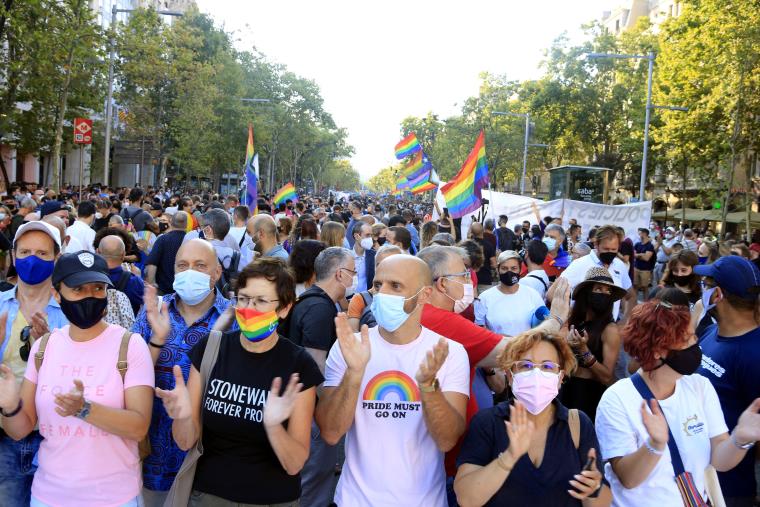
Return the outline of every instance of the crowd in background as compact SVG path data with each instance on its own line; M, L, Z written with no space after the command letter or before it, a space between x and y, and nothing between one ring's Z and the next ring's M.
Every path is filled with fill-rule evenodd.
M67 188L59 194L31 185L12 185L0 205L0 247L4 275L0 289L0 506L362 506L525 505L558 506L699 505L758 506L756 443L760 438L760 237L717 239L710 228L676 228L653 222L632 238L612 223L585 230L572 218L542 216L534 206L535 220L515 223L507 216L474 215L467 231L438 204L359 194L338 202L329 195L309 195L276 204L267 196L247 206L237 196L156 188L86 188L81 196Z

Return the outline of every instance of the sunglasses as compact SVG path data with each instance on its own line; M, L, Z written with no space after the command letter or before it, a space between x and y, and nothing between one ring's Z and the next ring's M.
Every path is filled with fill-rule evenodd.
M23 343L19 350L19 354L21 358L24 362L27 362L29 358L32 343L31 334L32 326L26 326L21 330L20 335L20 341Z

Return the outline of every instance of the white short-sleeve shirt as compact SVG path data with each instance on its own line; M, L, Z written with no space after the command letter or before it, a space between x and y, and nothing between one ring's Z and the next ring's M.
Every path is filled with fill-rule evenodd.
M346 460L336 491L335 500L338 505L376 507L408 505L446 507L444 456L435 443L425 423L419 389L414 378L422 361L442 336L422 326L419 337L407 344L397 346L388 342L379 334L379 327L369 328L371 357L363 376L353 422L346 436ZM449 354L437 375L442 392L456 392L469 396L469 361L464 346L448 339ZM339 385L347 367L337 341L327 357L324 387L334 387Z
M538 308L544 305L544 299L533 289L525 285L519 285L518 291L513 294L506 294L500 291L498 286L489 289L480 294L474 305L475 317L475 323L485 327L493 332L509 336L515 336L530 329L533 315Z
M710 462L711 452L710 439L728 431L716 392L709 380L697 373L678 379L674 394L659 402L679 450L686 471L692 474L697 488L706 499L705 490L704 471ZM614 384L605 391L598 406L595 424L603 460L622 457L637 451L649 437L642 420L640 409L643 400L630 379L623 379ZM681 497L675 482L669 449L665 448L663 455L647 479L636 488L628 489L623 486L609 463L605 464L605 475L611 486L614 506L640 506L645 497L647 505L670 506L682 505Z

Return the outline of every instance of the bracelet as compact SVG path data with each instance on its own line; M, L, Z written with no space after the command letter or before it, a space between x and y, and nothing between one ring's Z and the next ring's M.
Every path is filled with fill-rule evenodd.
M22 410L23 405L23 401L20 397L18 406L11 412L10 413L6 413L3 409L0 409L0 413L3 417L8 418L12 417L16 415Z
M589 369L592 367L597 363L597 359L594 357L592 357L592 359L584 362L583 367Z
M158 349L162 349L164 345L160 345L156 344L151 341L148 341L149 345L153 347Z
M550 317L556 319L560 326L560 328L562 328L564 324L564 320L559 317L558 315L554 314L550 314Z
M644 444L647 449L649 453L659 456L661 456L664 454L664 450L658 450L651 444L649 439L644 440Z
M744 450L748 450L754 446L756 442L749 442L745 444L741 444L738 442L734 433L730 433L730 438L733 444L739 449Z
M505 453L506 452L501 452L497 457L496 462L497 460L497 465L503 470L507 472L511 472L512 468L512 467L507 466L503 461L503 457Z

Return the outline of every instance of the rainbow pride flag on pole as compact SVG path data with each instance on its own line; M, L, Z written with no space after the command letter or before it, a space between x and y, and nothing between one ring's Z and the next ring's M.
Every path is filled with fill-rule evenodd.
M259 174L258 161L258 155L254 153L253 132L253 127L249 123L249 131L247 148L246 153L245 169L246 191L244 205L247 205L255 215L257 207L257 186Z
M485 149L484 132L481 131L473 148L460 170L454 178L441 188L450 214L454 218L459 218L478 209L481 205L481 189L489 185L488 168Z
M293 183L288 183L278 190L273 199L274 204L277 205L291 199L294 202L298 201L298 197Z
M396 184L395 189L393 193L395 195L399 195L406 190L410 190L408 181L406 177L402 174L396 178Z
M416 133L412 132L398 143L395 147L395 154L396 158L400 160L417 152L421 150L421 146L419 142L416 137Z
M417 194L436 189L440 183L440 180L435 170L431 167L429 171L428 171L418 178L414 180L410 180L409 183L412 194Z

